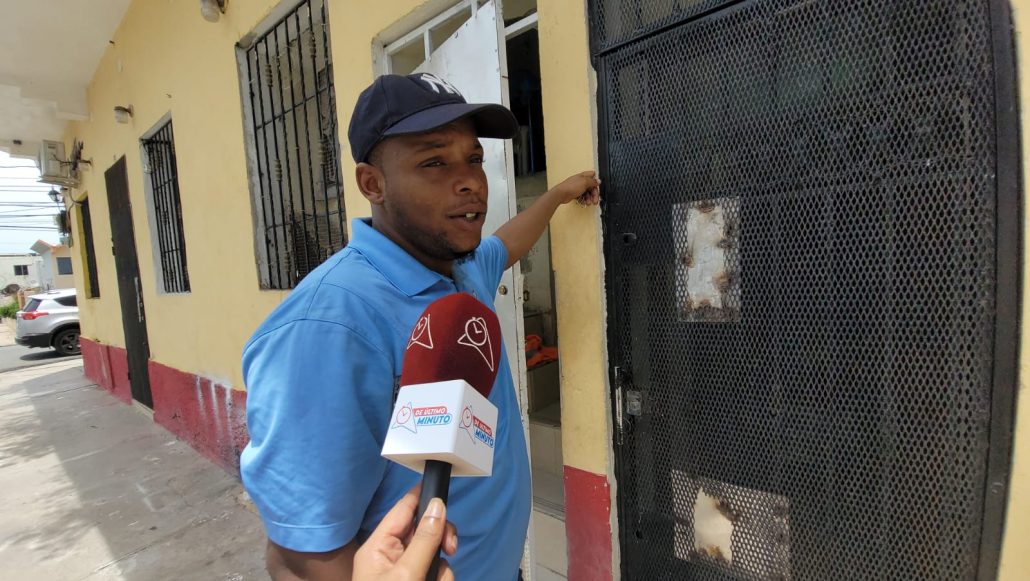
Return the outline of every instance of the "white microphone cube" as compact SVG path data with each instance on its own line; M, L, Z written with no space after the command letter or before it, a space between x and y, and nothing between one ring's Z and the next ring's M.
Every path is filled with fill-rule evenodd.
M452 465L452 476L490 476L492 472L493 453L497 431L497 408L463 379L402 386L399 391L382 451L382 456L422 474L426 460L444 461Z

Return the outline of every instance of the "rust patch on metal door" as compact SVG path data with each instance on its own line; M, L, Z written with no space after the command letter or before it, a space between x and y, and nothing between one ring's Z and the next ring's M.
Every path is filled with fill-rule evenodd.
M739 229L739 199L734 196L674 204L672 213L676 270L676 296L680 320L699 322L736 322L740 320L740 280L738 251Z
M786 581L792 579L791 567L790 504L784 496L731 484L708 478L693 478L678 470L672 470L672 483L674 518L674 554L677 559L704 563L728 571L736 577L747 579Z

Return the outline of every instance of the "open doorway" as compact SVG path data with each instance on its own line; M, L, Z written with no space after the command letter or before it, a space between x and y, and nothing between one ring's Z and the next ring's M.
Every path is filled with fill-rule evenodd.
M549 228L521 262L523 281L522 291L526 357L526 384L534 505L533 521L538 578L549 578L551 573L564 576L567 568L565 533L565 507L563 485L560 384L557 323ZM505 3L506 50L509 78L510 107L519 121L520 133L513 143L516 202L519 211L524 210L548 189L538 32L536 26L536 2Z
M521 262L523 278L523 310L526 356L526 385L534 507L532 522L536 561L534 571L538 580L565 576L567 569L561 419L560 383L557 323L549 228ZM505 3L504 9L510 105L520 124L520 133L514 141L513 154L517 209L522 212L547 190L547 159L545 145L536 5L535 1Z
M490 87L501 86L500 100L509 105L519 122L520 132L502 151L491 153L500 144L484 143L490 187L489 212L483 234L487 235L517 211L522 211L547 190L547 182L536 0L495 0L495 4L462 0L421 22L404 27L399 23L375 49L377 73L409 74L417 71L439 74L474 101L492 93ZM559 361L549 232L545 232L538 243L503 280L494 302L501 323L520 401L531 458L534 504L524 577L528 579L563 579L567 569L560 416ZM474 14L488 18L492 24L470 21ZM491 79L483 71L498 70L500 77ZM496 54L496 60L488 64L487 53Z

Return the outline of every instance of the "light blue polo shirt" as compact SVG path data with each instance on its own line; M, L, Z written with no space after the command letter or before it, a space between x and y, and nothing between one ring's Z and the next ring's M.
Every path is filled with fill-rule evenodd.
M411 331L421 313L435 299L459 291L469 292L490 306L508 257L502 241L495 237L485 238L473 254L455 264L452 279L431 271L363 220L354 220L351 243L305 277L255 332L243 352L243 373L248 392L247 411L250 442L241 455L241 471L245 487L258 508L270 539L283 547L304 552L326 552L367 537L397 500L420 480L419 474L380 457L392 410L394 390L402 368L402 357ZM515 579L522 556L531 505L531 490L527 452L509 364L504 357L489 399L498 409L498 432L491 478L453 478L447 516L457 527L460 541L457 555L449 560L458 580Z

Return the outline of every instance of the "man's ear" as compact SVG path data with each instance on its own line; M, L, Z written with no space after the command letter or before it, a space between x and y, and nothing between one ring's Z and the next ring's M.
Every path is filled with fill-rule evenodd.
M373 205L382 205L384 202L385 186L385 177L382 171L377 167L368 163L362 162L357 164L356 169L356 181L361 192L366 199Z

